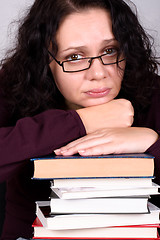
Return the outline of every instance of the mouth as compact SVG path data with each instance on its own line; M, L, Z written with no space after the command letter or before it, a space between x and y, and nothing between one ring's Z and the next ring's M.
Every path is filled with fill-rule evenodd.
M99 98L107 96L111 90L110 88L99 88L95 89L92 89L86 92L85 92L88 96L96 98Z

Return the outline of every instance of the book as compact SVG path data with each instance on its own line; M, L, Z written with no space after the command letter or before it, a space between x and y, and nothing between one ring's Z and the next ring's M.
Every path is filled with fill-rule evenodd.
M67 199L51 198L50 203L51 209L51 213L64 213L62 214L71 213L122 213L147 213L148 211L148 196L144 196L140 197L117 197L99 198L71 199Z
M152 204L153 203L148 202L148 205L149 213L123 214L117 214L119 213L111 214L54 214L56 215L51 214L50 203L49 201L43 201L41 202L36 202L36 214L39 219L44 227L48 229L57 230L77 229L86 228L100 228L104 227L123 226L137 225L152 224L159 224L160 222L159 216L160 210L159 208Z
M158 224L152 225L146 225L132 226L112 227L84 229L78 229L58 230L54 230L48 229L44 227L43 226L38 218L36 218L32 226L33 226L34 230L34 238L49 238L62 237L67 238L71 237L82 238L92 238L92 239L97 237L100 238L128 238L157 238L157 229L159 226Z
M37 179L45 179L64 178L71 177L69 178L80 177L114 177L149 176L153 176L154 168L154 157L148 154L109 154L111 155L92 156L88 156L84 157L79 155L69 156L57 156L53 155L36 158L32 158L31 160L34 164L34 171L33 178Z
M62 188L85 187L105 187L108 189L116 189L129 188L133 188L137 187L137 186L141 188L146 187L151 187L152 185L152 180L155 178L151 176L152 177L147 176L149 177L102 177L96 178L98 177L86 178L69 178L53 179L51 182L52 186L56 188Z
M52 185L51 186L52 191L61 199L65 199L90 198L110 197L118 197L123 196L121 197L128 196L140 196L153 195L157 195L159 194L158 189L159 189L159 185L152 183L152 186L148 187L143 187L143 188L138 186L137 188L128 188L128 187L120 189L112 189L105 187L82 187L62 188L57 188Z

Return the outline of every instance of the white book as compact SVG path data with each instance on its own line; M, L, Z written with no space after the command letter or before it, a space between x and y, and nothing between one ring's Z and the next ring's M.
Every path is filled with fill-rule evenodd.
M134 187L135 188L124 188L124 186L121 190L120 188L116 189L111 189L104 186L102 187L72 187L64 188L66 187L57 188L52 185L51 188L54 193L61 199L70 199L93 198L106 197L133 196L142 196L159 194L158 190L159 186L158 184L152 183L152 186L148 187L143 187L143 188L138 186L138 188Z
M39 219L44 227L48 229L57 230L73 229L90 228L98 228L103 227L122 226L137 225L148 224L159 224L160 222L159 216L160 210L159 208L149 202L148 203L149 213L129 214L116 214L118 213L112 214L69 214L51 215L50 212L50 202L48 201L43 201L41 202L36 202L36 214Z
M109 227L105 228L79 229L58 230L54 230L48 229L42 226L36 226L35 224L34 229L34 238L53 238L57 237L72 238L97 238L109 238L107 239L114 238L141 238L145 239L152 238L157 238L157 225L149 226L149 225L126 227Z
M67 199L51 198L50 203L51 209L51 213L55 213L53 214L60 213L111 213L147 213L148 211L148 204L147 206L148 200L148 196L144 196L142 197L126 197L100 198L80 199Z
M56 187L56 188L80 187L105 187L109 189L116 189L138 187L151 187L152 185L152 177L114 177L98 178L94 177L96 178L68 178L54 179L52 182L52 186Z

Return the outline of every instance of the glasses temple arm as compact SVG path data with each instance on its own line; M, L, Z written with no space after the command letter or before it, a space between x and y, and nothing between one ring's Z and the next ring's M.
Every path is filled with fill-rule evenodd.
M61 66L63 64L59 63L61 62L57 60L52 53L48 50L49 55Z

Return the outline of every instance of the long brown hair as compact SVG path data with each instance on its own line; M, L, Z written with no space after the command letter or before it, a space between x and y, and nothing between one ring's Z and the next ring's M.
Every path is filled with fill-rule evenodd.
M74 12L79 12L87 8L101 8L105 9L111 13L113 33L120 45L121 50L124 54L126 59L126 68L122 85L122 93L133 102L139 106L148 104L148 101L153 83L153 78L154 74L157 70L157 65L158 63L152 53L152 46L149 38L139 23L137 17L123 0L36 0L20 26L17 38L17 44L11 57L5 60L1 66L5 70L2 78L4 84L6 96L16 118L33 115L50 108L64 108L64 104L63 97L58 90L49 69L49 60L48 49L51 42L53 47L52 51L56 54L57 46L55 40L56 32L62 20L68 15Z

